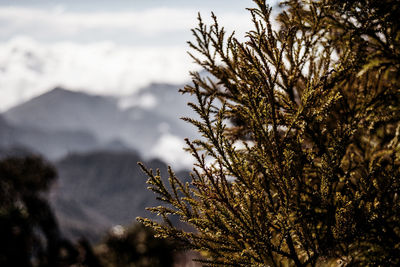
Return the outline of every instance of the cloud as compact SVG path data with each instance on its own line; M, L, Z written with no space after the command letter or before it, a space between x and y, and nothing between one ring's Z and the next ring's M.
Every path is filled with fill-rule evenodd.
M97 94L116 95L128 94L152 82L183 83L189 79L188 72L197 68L186 53L186 40L192 40L189 29L197 26L197 8L154 8L141 10L119 11L99 11L93 12L69 11L62 7L44 9L25 7L0 6L0 112L51 89L56 86L63 86L72 90L79 90ZM151 156L158 157L179 168L192 166L193 158L182 150L185 145L182 139L169 133L169 125L161 124L159 129L163 134L150 152ZM235 30L239 38L252 27L249 13L243 10L228 11L229 7L216 13L220 25L226 28L228 32ZM130 106L141 105L148 109L157 104L152 96L145 94L141 100L122 104L122 108ZM211 23L209 10L202 9L201 14L207 24Z
M197 10L189 8L154 8L143 10L117 11L109 12L75 12L67 11L62 8L44 9L21 7L0 7L0 22L2 26L0 29L0 37L4 39L16 34L22 34L29 35L36 39L43 40L58 40L71 38L84 39L90 35L90 38L97 39L113 39L114 33L124 34L127 42L130 38L136 41L141 38L150 38L152 41L157 35L175 34L180 33L182 38L186 38L190 34L189 30L197 25ZM241 9L237 12L220 13L221 25L226 25L230 28L243 32L249 29L250 23L249 15ZM205 12L204 16L208 17L210 12ZM186 40L179 40L183 42Z
M152 82L183 83L189 79L188 72L196 68L187 54L185 47L144 47L140 46L134 47L117 45L111 42L84 44L65 42L50 44L41 43L26 37L19 37L0 44L0 110L4 110L10 107L59 85L75 90L80 90L98 94L113 95L122 95L131 93L139 88L147 85Z
M190 168L194 164L194 159L190 153L184 151L184 147L186 147L186 144L181 138L168 133L166 133L160 137L160 138L153 147L150 154L153 157L159 158L171 165L175 168L180 169Z
M193 8L154 8L141 10L88 12L68 11L62 7L42 9L29 7L0 6L0 68L0 111L10 107L59 85L75 90L81 90L103 94L127 94L152 82L182 83L187 81L189 71L197 68L186 53L188 49L186 40L192 40L189 29L197 25L197 10ZM227 25L228 29L236 29L240 34L251 28L248 13L240 9L239 13L225 11L217 14L220 19L220 25ZM204 20L210 22L209 13L203 12Z
M9 21L10 24L16 27L22 27L29 25L47 26L49 28L56 28L69 29L72 31L78 31L86 29L105 28L127 28L144 33L150 33L156 34L161 31L172 30L185 30L193 21L192 12L187 10L163 8L159 8L141 11L117 12L68 12L62 9L58 8L50 10L30 8L14 7L2 7L0 10L0 18L4 21Z
M149 93L145 93L140 95L136 95L133 97L127 97L121 98L118 104L120 109L124 110L129 108L138 107L149 110L153 109L157 104L158 103L157 98L153 95Z

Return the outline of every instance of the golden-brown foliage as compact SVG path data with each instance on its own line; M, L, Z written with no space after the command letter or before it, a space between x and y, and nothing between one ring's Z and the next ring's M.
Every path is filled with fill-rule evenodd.
M199 114L200 119L184 118L196 127L203 136L201 140L188 141L188 149L197 160L193 171L191 184L184 184L170 171L169 186L165 185L158 174L143 168L148 175L150 187L166 205L149 209L163 216L165 225L142 218L138 220L154 228L160 236L172 237L188 248L201 251L207 260L201 262L211 265L254 266L312 266L341 262L346 265L400 265L400 207L399 202L400 168L400 29L397 17L400 13L400 4L396 1L349 1L331 0L309 1L286 1L277 19L279 26L275 29L271 23L271 10L263 0L256 0L257 8L250 9L255 29L250 30L244 43L240 42L232 35L227 36L213 14L214 24L206 26L199 15L199 27L193 30L196 42L189 42L194 60L210 75L205 78L198 73L192 73L193 83L181 91L195 95L197 102L188 104ZM182 221L192 225L197 231L189 232L177 229L168 220L169 214L178 215Z

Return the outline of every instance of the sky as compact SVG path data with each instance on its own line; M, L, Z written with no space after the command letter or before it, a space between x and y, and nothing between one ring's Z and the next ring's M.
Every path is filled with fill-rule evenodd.
M229 31L235 30L238 38L242 38L251 27L250 16L245 7L255 7L251 0L198 0L194 1L176 0L0 0L0 112L49 90L56 86L63 86L68 89L84 91L96 94L115 95L127 95L153 82L163 82L180 84L189 81L189 71L199 69L187 54L188 48L187 41L193 40L190 29L197 25L197 15L199 11L206 22L210 22L210 12L214 11L222 25Z

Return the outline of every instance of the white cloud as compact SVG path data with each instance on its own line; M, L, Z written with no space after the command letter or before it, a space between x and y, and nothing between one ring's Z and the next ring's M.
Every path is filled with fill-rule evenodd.
M152 82L184 83L189 79L188 72L196 68L187 54L185 47L134 47L117 45L110 42L104 43L82 44L67 42L48 44L39 43L29 38L21 37L0 44L0 111L4 109L51 89L56 86L61 85L73 90L81 90L99 94L116 95L128 94Z
M48 28L56 28L69 29L72 31L79 31L83 29L106 28L127 28L145 33L150 31L155 34L161 31L172 30L179 30L186 29L193 21L192 11L188 10L165 8L157 8L143 11L111 12L69 12L59 8L50 10L18 7L2 7L0 10L0 18L4 21L9 21L12 26L19 27L23 27L26 25L36 25L43 26L47 25Z
M151 157L157 157L161 159L169 164L175 168L180 169L188 168L193 167L194 159L190 153L184 151L183 149L186 145L184 141L180 138L168 133L164 133L160 138L153 147L150 153Z
M75 90L81 90L103 94L127 94L152 82L182 83L187 81L189 71L197 68L186 53L188 49L186 41L191 39L189 29L197 25L197 10L193 8L154 8L145 10L88 12L67 11L61 7L50 9L44 9L21 7L0 6L0 68L0 111L1 111L59 85ZM239 33L249 29L250 20L247 12L239 9L238 13L227 11L219 14L220 24L232 29L237 28ZM210 21L208 12L203 12L206 21Z
M28 34L36 38L42 38L48 40L71 38L83 38L82 34L86 35L90 34L92 38L103 39L112 37L115 32L119 34L125 33L127 39L132 38L136 40L134 35L138 35L144 38L155 37L161 34L176 33L180 33L185 37L189 34L189 30L197 25L197 14L198 10L189 8L155 8L144 10L116 11L112 12L74 12L63 10L62 8L48 9L42 9L22 7L0 7L0 23L3 25L0 29L0 35L4 38L13 34ZM225 25L229 28L243 32L249 29L250 23L249 14L243 10L238 10L238 12L230 12L222 13L218 16L221 20L221 25ZM205 18L209 17L209 11L202 14Z
M145 93L141 95L134 95L130 97L124 97L119 100L118 104L120 109L126 109L134 107L138 107L149 110L153 108L157 105L157 100L155 96L149 93Z

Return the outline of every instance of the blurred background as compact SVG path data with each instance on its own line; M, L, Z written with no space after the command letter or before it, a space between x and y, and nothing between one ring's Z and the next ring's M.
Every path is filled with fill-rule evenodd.
M0 217L4 246L10 251L0 256L0 265L12 263L10 254L19 259L27 245L25 264L40 266L56 262L51 256L50 245L66 250L64 254L72 257L73 252L60 245L62 240L71 242L77 256L83 250L88 256L92 245L96 248L94 255L112 259L106 240L132 234L131 246L142 245L142 254L150 249L143 249L144 236L136 233L147 231L134 224L136 216L155 217L145 211L145 207L157 205L154 194L146 189L146 178L135 164L140 160L153 169L160 168L166 177L166 166L171 165L185 181L193 163L190 155L183 153L184 137L196 138L196 130L178 118L195 115L185 104L192 99L177 92L190 80L189 71L200 70L187 54L188 48L187 41L193 40L190 29L197 26L197 13L201 13L206 22L210 22L210 12L214 12L228 32L235 30L238 39L243 40L246 31L251 29L250 14L244 9L255 5L249 0L188 1L180 0L0 0L0 115L1 197L3 201ZM157 266L157 262L147 260L136 266ZM107 262L112 266L123 266L127 263ZM185 260L180 259L180 265L186 265ZM34 198L39 204L32 206ZM55 171L50 176L48 169ZM127 262L135 260L128 257Z

